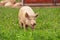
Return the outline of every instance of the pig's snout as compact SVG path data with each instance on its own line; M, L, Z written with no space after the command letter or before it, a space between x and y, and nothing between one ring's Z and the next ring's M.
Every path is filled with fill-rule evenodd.
M35 23L31 26L35 26L37 24Z
M32 27L33 26L37 25L36 24L36 23L33 19L31 22Z

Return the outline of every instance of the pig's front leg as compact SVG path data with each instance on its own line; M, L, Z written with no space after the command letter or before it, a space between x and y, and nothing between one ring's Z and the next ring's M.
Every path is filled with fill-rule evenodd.
M23 27L23 22L22 24L21 20L19 20L19 24L22 29Z
M26 30L26 26L27 25L23 24L24 30Z
M28 27L28 25L25 25L26 30Z
M23 23L20 23L22 30L23 28Z

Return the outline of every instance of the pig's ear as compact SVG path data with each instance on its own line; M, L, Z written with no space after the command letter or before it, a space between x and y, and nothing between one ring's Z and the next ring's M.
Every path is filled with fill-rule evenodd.
M37 15L39 14L35 14L35 17L39 16Z
M28 18L29 18L29 16L26 12L25 17Z

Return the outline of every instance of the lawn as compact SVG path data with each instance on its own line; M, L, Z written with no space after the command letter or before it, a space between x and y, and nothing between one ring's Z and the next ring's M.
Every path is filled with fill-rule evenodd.
M38 16L36 20L37 21L37 25L35 26L35 30L33 31L32 32L31 28L27 28L29 29L25 31L22 29L21 29L18 23L18 15L19 9L17 8L1 7L0 8L0 40L60 40L60 8L33 8L34 12L38 13Z

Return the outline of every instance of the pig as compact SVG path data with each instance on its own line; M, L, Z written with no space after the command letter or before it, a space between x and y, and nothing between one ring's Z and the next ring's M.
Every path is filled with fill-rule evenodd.
M1 5L6 6L10 6L16 3L16 0L2 0L0 3Z
M4 6L13 6L16 2L16 0L6 0L6 2Z
M10 2L8 2L4 5L6 7L10 7L14 5Z
M1 1L0 4L0 6L4 6L6 2L5 1Z
M34 30L36 23L35 19L38 15L34 13L34 12L31 7L27 6L25 6L21 7L21 9L19 11L18 18L19 22L19 26L20 24L22 28L27 29L28 25L29 26L33 29L31 30Z
M1 2L5 3L10 2L14 4L15 2L16 4L16 0L2 0Z
M12 7L16 7L16 8L20 7L21 3L20 5L20 2L15 3Z

